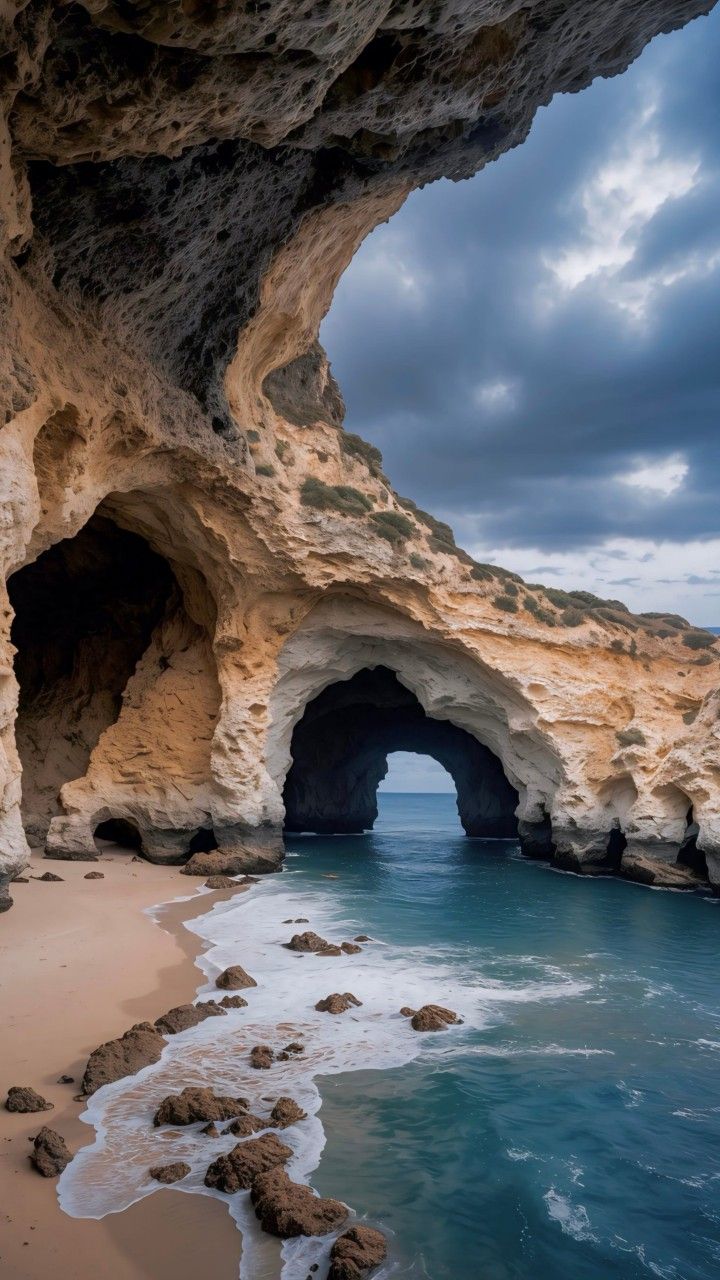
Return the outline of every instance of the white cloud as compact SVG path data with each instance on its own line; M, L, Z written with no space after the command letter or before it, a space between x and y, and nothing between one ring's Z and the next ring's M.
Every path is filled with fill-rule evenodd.
M658 106L657 93L630 124L622 142L618 143L596 173L581 187L576 197L583 226L577 240L552 255L545 253L541 257L554 285L545 302L554 305L582 286L593 287L607 303L626 313L628 318L641 323L646 320L654 297L661 291L687 279L699 278L720 266L720 248L706 255L691 254L670 266L631 279L627 270L635 257L645 228L667 203L685 198L701 181L701 158L673 153L654 123Z
M430 278L426 269L415 259L410 243L404 241L404 237L397 233L368 241L363 251L356 255L346 271L345 289L349 281L356 293L364 292L388 297L391 302L406 302L416 306L424 303Z
M473 392L473 400L477 406L488 412L505 412L513 410L517 405L519 388L516 380L511 379L497 378L477 384Z
M612 538L591 549L549 553L536 547L489 547L479 544L468 546L469 551L480 561L497 563L520 574L528 581L538 581L567 590L578 589L588 590L600 596L619 599L638 612L655 610L680 613L697 625L720 625L720 538L675 542L635 538Z
M680 453L676 453L664 459L638 466L634 471L616 477L621 483L641 490L650 495L668 498L681 487L688 473L688 464Z

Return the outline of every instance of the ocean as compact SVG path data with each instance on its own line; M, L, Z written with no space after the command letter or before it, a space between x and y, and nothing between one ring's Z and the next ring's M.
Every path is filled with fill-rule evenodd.
M95 1143L81 1151L59 1181L60 1204L77 1217L102 1217L158 1190L146 1171L161 1160L186 1159L193 1172L179 1187L183 1192L211 1194L202 1184L207 1165L237 1140L211 1140L192 1129L153 1130L150 1117L161 1097L188 1084L212 1084L218 1092L244 1094L262 1115L282 1093L300 1100L309 1118L281 1135L295 1151L288 1170L387 1232L390 1257L378 1277L447 1280L619 1280L716 1280L720 1270L720 899L653 889L612 879L580 878L522 858L515 842L468 839L460 833L453 795L381 795L377 829L366 837L293 837L284 871L187 924L198 940L202 998L214 993L214 976L226 965L239 962L258 980L246 1007L172 1038L159 1064L103 1090L90 1101L84 1119L97 1128ZM259 1233L245 1193L227 1199L243 1234L243 1280L304 1280L315 1260L322 1280L327 1241L277 1242ZM291 952L281 944L306 927L337 943L363 932L372 938L359 955L328 958ZM433 1002L458 1011L463 1024L438 1034L416 1034L398 1009ZM303 1057L260 1072L249 1069L248 1050L256 1042L279 1047L297 1038L307 1046ZM337 1017L314 1011L315 1001L334 991L351 991L363 1005Z

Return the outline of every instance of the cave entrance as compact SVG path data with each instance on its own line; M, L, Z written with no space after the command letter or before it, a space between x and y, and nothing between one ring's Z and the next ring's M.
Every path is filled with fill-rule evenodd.
M517 835L516 809L519 794L507 779L499 758L467 731L449 721L429 717L414 694L387 667L360 670L353 678L331 685L308 704L293 733L291 746L292 764L284 785L285 829L287 833L310 832L318 834L358 833L372 829L378 814L377 790L388 769L388 756L400 752L430 757L448 771L456 787L458 816L466 835L490 838L510 838Z
M96 513L75 536L59 542L9 578L8 593L15 616L11 631L19 693L16 740L23 768L23 819L30 844L43 843L51 818L62 812L58 793L65 782L82 777L101 733L118 718L125 687L177 585L169 564L140 537L121 528L107 517Z

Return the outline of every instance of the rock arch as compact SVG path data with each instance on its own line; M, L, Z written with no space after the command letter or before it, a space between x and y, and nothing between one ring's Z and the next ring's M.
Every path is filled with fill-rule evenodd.
M309 831L320 833L359 832L372 828L377 815L377 786L387 771L387 755L394 751L409 751L432 756L446 768L455 781L459 816L466 835L505 838L517 835L516 809L519 795L507 780L497 757L471 734L447 720L437 720L426 714L416 697L388 667L361 670L347 680L329 686L307 705L302 718L294 728L291 746L293 761L284 786L285 828L288 832Z
M424 735L415 739L433 747L431 755L442 751L459 777L462 757L472 765L463 789L464 817L468 834L491 834L492 819L499 820L494 834L513 835L518 817L528 825L541 820L563 778L563 760L551 738L539 727L517 687L498 670L430 640L422 627L401 613L357 600L333 597L315 607L285 645L279 659L278 679L270 699L270 727L266 749L266 766L279 791L291 802L291 826L296 830L305 802L301 797L305 782L302 768L293 775L293 744L308 709L310 750L323 748L312 728L314 714L325 712L335 721L343 697L361 693L361 704L353 703L373 734L381 727L376 712L384 697L391 708L382 731L393 735L393 703L409 716L401 730ZM472 786L483 775L502 798L498 808L481 803L473 813ZM365 795L374 794L373 781L384 755L375 745L361 765ZM359 763L348 754L349 771ZM372 815L366 804L362 817Z

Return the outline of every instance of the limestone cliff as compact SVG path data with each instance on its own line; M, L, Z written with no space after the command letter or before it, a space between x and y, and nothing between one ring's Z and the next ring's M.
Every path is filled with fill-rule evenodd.
M720 885L720 828L716 763L718 658L710 638L675 617L632 617L621 604L527 585L500 569L473 564L443 525L391 491L376 450L342 428L342 399L315 338L337 280L364 236L423 182L468 176L523 139L540 104L625 68L652 36L710 10L703 0L298 0L248 4L141 0L4 0L0 5L2 294L0 471L2 579L8 581L0 640L0 867L6 881L26 862L26 832L58 856L94 856L94 830L109 819L132 822L148 856L177 859L212 832L220 844L250 839L278 852L293 733L308 705L334 683L383 667L413 696L413 714L466 734L501 763L526 849L577 867L650 857L672 863L692 843Z

